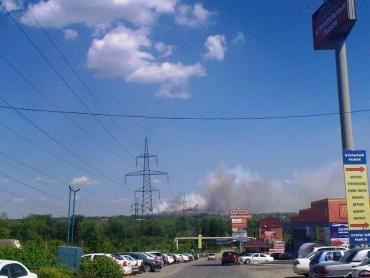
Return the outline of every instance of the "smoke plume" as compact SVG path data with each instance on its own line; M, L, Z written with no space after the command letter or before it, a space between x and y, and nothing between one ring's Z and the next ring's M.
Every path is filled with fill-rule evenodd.
M226 211L239 206L248 209L252 212L295 212L302 208L309 207L311 201L327 198L344 197L344 190L342 169L340 163L330 163L318 169L309 171L303 170L295 172L290 179L284 180L274 180L266 179L240 166L230 169L220 169L209 174L201 183L199 192L191 193L186 195L186 205L188 209L197 206L199 211L203 210L215 212ZM156 207L156 212L167 212L180 211L183 206L183 195L180 195L169 201L163 201Z

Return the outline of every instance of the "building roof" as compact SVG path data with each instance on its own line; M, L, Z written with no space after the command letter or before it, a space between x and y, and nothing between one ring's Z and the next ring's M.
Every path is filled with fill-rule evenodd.
M280 219L268 216L261 219L259 221L258 227L261 228L282 228L282 223Z

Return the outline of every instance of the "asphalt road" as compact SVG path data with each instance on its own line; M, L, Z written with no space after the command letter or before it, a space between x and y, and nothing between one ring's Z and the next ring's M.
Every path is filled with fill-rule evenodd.
M237 265L221 266L220 260L210 261L203 259L197 261L184 264L165 266L160 272L140 274L138 277L149 278L147 277L160 278L287 278L304 277L302 276L296 276L292 271L291 265L276 264L270 265Z

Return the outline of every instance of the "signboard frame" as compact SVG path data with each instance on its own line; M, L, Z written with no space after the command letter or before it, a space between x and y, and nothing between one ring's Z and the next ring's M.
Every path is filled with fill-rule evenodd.
M338 38L345 40L351 31L356 21L356 0L326 0L312 16L312 24L314 47L315 50L325 50L336 49L338 45Z

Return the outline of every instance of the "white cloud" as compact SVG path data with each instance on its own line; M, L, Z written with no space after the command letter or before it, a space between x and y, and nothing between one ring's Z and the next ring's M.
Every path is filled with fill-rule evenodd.
M141 24L148 25L153 23L160 14L167 13L174 13L177 0L89 0L51 0L47 1L41 1L35 4L29 4L26 11L21 18L22 22L29 25L35 25L31 12L44 27L64 27L73 24L83 23L91 27L105 25L109 25L116 19L123 19L135 24Z
M232 41L232 42L235 46L235 44L243 43L245 40L245 36L243 32L239 31Z
M90 178L86 176L83 176L79 177L73 178L71 182L69 182L73 185L92 185L97 183L97 181Z
M172 98L175 94L167 90L171 89L182 88L188 79L205 75L205 71L202 66L198 63L190 65L185 65L180 62L175 63L163 62L158 62L154 56L150 52L153 48L152 43L149 37L149 31L147 28L131 29L124 26L119 26L111 31L101 38L94 39L88 52L87 63L88 68L94 70L101 75L111 77L123 77L129 82L133 82L147 84L156 84L165 85L166 93L162 90L159 96ZM181 93L181 98L185 98L185 94Z
M20 0L2 0L1 2L3 6L4 6L6 11L10 12L21 9L22 7L22 1Z
M210 18L213 13L204 8L201 3L197 3L192 6L183 4L178 4L176 8L176 14L175 19L178 24L190 27L195 27L206 24L209 22Z
M59 182L53 179L51 179L39 176L36 176L35 179L37 181L49 183L56 183Z
M173 52L174 46L170 45L166 45L165 43L161 42L157 42L154 46L154 47L159 54L160 54L162 58L167 57L173 54Z
M155 94L157 97L173 99L189 99L191 96L192 95L188 92L184 90L179 89L181 90L176 91L171 84L163 84L160 88L160 90Z
M76 30L72 29L64 29L64 38L67 40L76 40L78 36L78 32Z
M207 52L205 55L206 58L211 59L215 59L220 61L224 60L225 53L227 49L226 44L226 40L224 36L222 35L215 35L213 36L209 36L206 41L205 44L206 50L207 48Z

